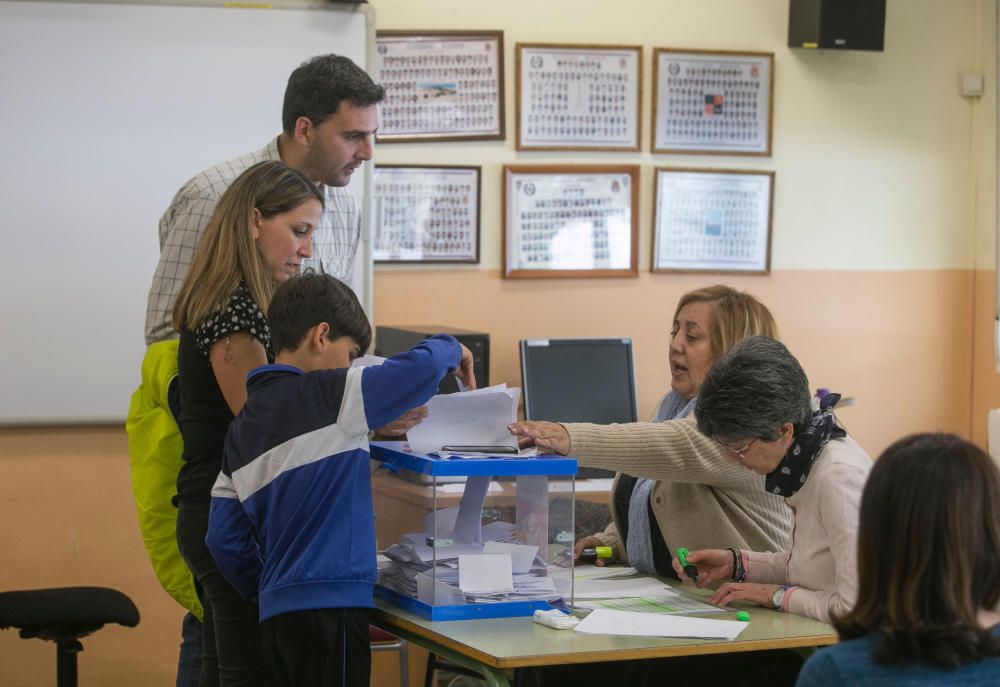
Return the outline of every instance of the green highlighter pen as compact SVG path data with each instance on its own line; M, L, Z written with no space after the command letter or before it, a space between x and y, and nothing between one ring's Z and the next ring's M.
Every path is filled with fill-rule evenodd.
M688 563L687 557L689 553L688 549L682 547L677 550L677 557L686 575L693 581L697 581L698 577L698 570L696 566Z

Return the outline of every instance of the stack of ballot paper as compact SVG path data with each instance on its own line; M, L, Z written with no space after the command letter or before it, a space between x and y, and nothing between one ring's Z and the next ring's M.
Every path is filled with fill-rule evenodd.
M502 447L516 451L518 446L516 437L512 436L508 430L508 425L515 421L520 389L516 387L508 388L505 383L486 388L449 394L440 394L433 397L427 403L428 415L422 422L408 431L407 436L411 448L418 453L429 453L441 451L445 446L489 446Z
M537 547L503 542L487 541L485 545L453 543L445 547L433 548L425 543L416 543L425 533L404 535L403 541L391 546L383 552L384 557L379 564L379 584L428 604L483 603L518 600L554 600L560 596L543 562L537 555ZM501 524L514 528L508 523L492 523L489 527Z
M709 604L673 588L657 578L638 574L634 568L605 568L593 566L580 566L573 569L573 604L581 608L618 610L653 613L680 614L722 613L726 610ZM559 585L564 597L569 597L569 579L559 579Z

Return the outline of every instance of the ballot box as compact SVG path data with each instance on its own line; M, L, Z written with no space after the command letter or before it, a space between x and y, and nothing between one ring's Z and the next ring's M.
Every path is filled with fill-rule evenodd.
M572 605L572 573L574 538L574 481L577 465L575 459L548 455L533 457L464 457L429 455L412 452L404 442L372 442L373 476L372 480L378 554L378 576L375 595L432 621L532 615L535 610ZM423 481L407 473L423 475Z

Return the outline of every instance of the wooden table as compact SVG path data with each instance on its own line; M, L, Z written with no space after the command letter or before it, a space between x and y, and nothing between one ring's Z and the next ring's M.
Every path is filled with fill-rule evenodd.
M538 666L656 658L775 649L791 649L829 645L837 642L837 635L830 625L798 616L749 606L750 624L735 641L585 635L568 630L558 631L536 624L530 617L502 619L432 622L377 599L371 623L455 663L482 674L487 683L496 687L506 687L510 684L503 669ZM732 614L715 614L704 617L734 619ZM702 593L685 586L686 591Z

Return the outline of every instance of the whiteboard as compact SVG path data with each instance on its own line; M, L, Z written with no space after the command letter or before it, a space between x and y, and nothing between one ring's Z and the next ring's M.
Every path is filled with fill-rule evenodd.
M0 424L122 421L131 395L140 380L146 298L159 253L157 222L181 184L211 165L261 148L280 132L282 99L287 78L294 68L313 55L336 52L366 67L374 28L370 10L346 5L303 5L278 9L241 9L216 6L56 2L0 2L0 231L3 239L0 262ZM355 280L363 303L370 303L370 245L366 240ZM371 175L367 166L350 187L362 209Z

